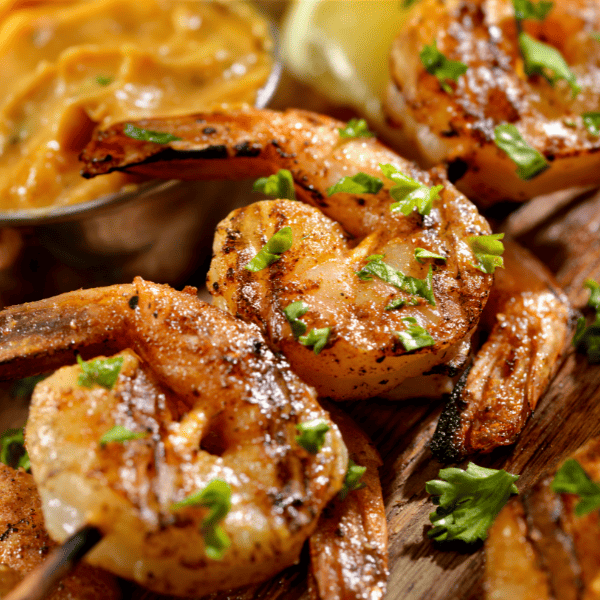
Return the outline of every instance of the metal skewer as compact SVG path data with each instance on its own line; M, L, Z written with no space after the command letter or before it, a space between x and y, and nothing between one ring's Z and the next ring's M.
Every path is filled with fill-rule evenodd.
M29 573L25 577L18 585L5 596L3 600L42 600L63 577L71 571L87 552L91 550L103 537L100 530L92 526L85 526L70 537L59 547L52 551L46 560Z

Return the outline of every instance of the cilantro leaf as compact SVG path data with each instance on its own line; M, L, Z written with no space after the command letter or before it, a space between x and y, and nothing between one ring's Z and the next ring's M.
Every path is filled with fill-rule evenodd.
M544 156L536 149L528 145L519 132L514 124L504 123L497 126L494 130L494 140L496 145L507 154L510 159L517 165L517 174L521 179L526 180L532 179L550 166Z
M591 32L590 35L591 38L597 41L600 41L600 32Z
M227 548L231 545L231 541L219 524L224 519L231 509L231 488L225 481L218 479L212 479L204 489L193 493L182 500L171 505L171 510L176 511L186 507L201 506L209 508L209 512L202 522L201 528L204 538L206 555L213 560L220 560Z
M280 169L278 172L267 177L260 178L254 182L253 189L254 192L261 192L269 196L280 199L285 199L296 200L293 177L290 171L286 169Z
M470 263L476 268L485 273L489 274L494 273L497 267L504 268L502 254L504 250L503 242L499 241L504 238L504 233L496 234L469 237L468 240L469 245L474 253L478 264Z
M78 385L89 388L93 387L96 384L111 390L117 380L123 364L123 357L119 356L106 359L99 358L86 362L81 359L81 356L77 355L77 361L81 368L81 372L78 378Z
M438 254L432 252L428 250L419 247L415 249L415 259L420 263L424 263L426 259L434 259L446 261L447 258Z
M354 118L349 120L347 124L344 128L338 128L340 138L346 138L373 137L375 134L368 129L367 123L365 119L358 119Z
M430 514L430 520L434 526L428 533L429 537L441 542L455 540L461 540L467 543L472 543L478 540L484 540L491 525L511 494L519 494L514 482L519 478L502 470L490 469L478 466L470 462L465 470L454 468L440 469L439 474L440 480L432 480L426 483L426 491L433 496L432 501L438 505L436 511Z
M586 319L581 316L578 320L572 343L578 350L586 352L589 363L593 364L600 363L600 284L590 279L584 281L584 286L590 290L590 296L586 306L593 308L596 312L594 321L588 326L586 326Z
M24 430L21 428L17 429L8 429L0 435L0 462L11 467L16 468L21 467L27 471L30 471L30 460L24 444Z
M123 443L132 440L145 438L149 434L146 432L134 432L121 425L115 425L103 434L99 441L100 446L103 447L112 442Z
M406 351L410 352L417 349L434 345L435 341L428 331L419 325L414 317L406 317L401 320L408 325L406 330L397 333Z
M537 74L543 76L552 86L558 79L563 79L567 82L571 89L573 97L581 91L581 87L577 84L575 75L571 70L560 52L555 48L536 40L524 32L520 32L518 40L520 49L524 60L524 69L527 75Z
M438 50L436 41L434 40L433 44L424 46L420 53L420 59L427 72L437 77L443 90L448 93L454 93L451 87L447 82L450 80L455 81L468 70L467 65L459 61L450 60Z
M389 304L385 306L384 310L388 311L404 307L405 306L415 306L419 304L418 298L413 298L410 300L406 300L402 298L397 298L392 300Z
M422 215L428 215L432 207L433 201L439 199L439 193L443 188L442 184L430 188L407 175L401 172L391 164L380 164L380 168L385 176L397 184L390 189L390 194L396 202L392 203L391 208L392 212L399 211L408 216L415 209Z
M281 258L281 254L291 248L293 241L292 227L286 226L276 232L267 242L257 254L244 268L252 272L258 272Z
M13 398L26 398L31 396L37 383L45 379L49 375L45 374L38 375L30 376L17 381L11 386L10 395Z
M364 488L366 484L360 480L366 471L366 467L358 465L350 458L342 489L338 492L338 498L343 502L350 492Z
M330 428L327 422L323 419L317 419L297 424L296 427L300 435L296 436L296 442L307 451L312 454L316 454L319 452L325 441L325 437L326 433Z
M96 82L98 85L105 86L109 85L115 79L112 77L108 76L98 75L96 78Z
M308 334L299 336L298 341L303 345L308 346L313 346L314 354L318 355L326 345L328 341L331 330L330 326L323 328L313 328Z
M307 325L298 319L305 314L309 310L309 306L301 300L292 303L283 309L284 315L290 324L294 337L297 338L301 336L306 332Z
M181 140L181 138L166 132L159 132L140 128L132 124L128 123L123 127L123 132L126 136L137 140L150 142L160 144L167 144L171 142Z
M526 19L535 19L540 21L544 20L547 15L552 8L554 4L552 1L541 0L535 3L528 0L512 0L515 12L515 18L519 21Z
M427 300L431 305L435 306L435 298L432 287L433 275L431 264L426 279L420 279L405 275L388 264L383 261L383 255L371 255L366 259L367 263L361 270L356 273L358 277L364 281L372 280L372 276L376 276L389 284L410 294L419 296Z
M327 195L330 196L336 193L340 192L352 194L375 194L379 192L383 186L383 182L378 178L362 172L360 172L353 176L344 177L334 185L327 189Z
M557 472L551 486L552 490L557 493L565 493L578 495L581 499L575 508L575 515L582 516L600 508L600 486L592 481L576 459L567 459Z
M582 114L582 119L585 126L590 134L597 137L600 136L600 112L587 112Z

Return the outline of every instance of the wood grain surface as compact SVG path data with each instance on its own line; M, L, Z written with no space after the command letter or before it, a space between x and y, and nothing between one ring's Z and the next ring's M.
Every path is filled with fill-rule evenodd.
M481 582L483 558L482 547L440 550L425 536L429 525L428 515L434 508L425 492L425 482L436 477L441 465L432 458L428 446L444 401L415 400L395 403L374 399L344 406L371 437L382 455L384 463L380 470L389 526L390 575L386 600L469 600L482 597ZM600 433L600 365L589 366L585 357L568 347L556 376L515 445L473 459L479 464L507 470L520 475L517 485L521 491L527 489L588 439ZM582 285L586 278L600 279L600 192L583 192L558 195L533 201L511 213L497 225L497 230L507 231L542 260L554 273L575 307L583 308L589 295ZM93 282L85 274L69 272L69 277L48 276L51 270L65 274L65 267L55 263L38 248L35 268L31 256L22 275L11 272L0 278L0 292L6 300L31 299ZM304 554L300 562L269 582L239 591L211 596L214 600L259 598L267 600L307 598L306 579L306 558ZM331 107L324 99L286 76L273 107L298 106L298 99L302 99L302 107L325 112L344 119L352 115L342 107ZM9 384L0 388L0 421L2 429L22 424L26 417L26 399L11 397ZM125 597L140 600L158 600L159 596L126 585ZM201 287L205 263L199 259L198 269L188 282ZM232 187L231 193L247 194L249 187Z

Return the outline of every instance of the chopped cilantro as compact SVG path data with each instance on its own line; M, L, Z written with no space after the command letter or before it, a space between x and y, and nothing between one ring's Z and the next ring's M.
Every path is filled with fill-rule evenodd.
M534 39L523 31L519 33L519 45L524 61L524 69L527 75L537 74L543 76L552 86L558 79L563 79L567 82L571 89L573 96L577 95L581 90L580 86L577 84L575 75L571 70L560 52L555 48Z
M105 86L109 85L114 79L113 77L100 75L96 77L96 82L98 85Z
M588 300L587 305L595 310L595 318L591 325L586 326L586 321L584 317L580 317L578 320L575 333L572 342L573 346L582 351L586 352L589 362L593 364L600 363L600 284L589 279L584 282L584 286L590 290L590 296Z
M547 15L552 8L554 3L551 1L541 0L535 3L530 0L512 0L515 12L515 18L519 21L527 19L535 19L540 21L544 20Z
M259 178L253 185L253 192L261 192L269 196L280 199L285 199L296 200L293 177L290 171L286 169L280 169L278 172L268 177Z
M426 329L417 324L417 320L413 317L406 317L401 320L407 324L407 329L397 333L406 351L410 352L417 349L434 345L435 341Z
M497 146L506 153L511 160L517 165L517 174L521 179L526 180L532 179L549 167L549 165L543 155L536 149L528 145L519 132L514 124L504 123L497 126L494 131L494 140Z
M597 137L600 136L600 112L587 112L582 114L582 119L585 126L590 134Z
M312 454L316 454L319 452L325 441L325 437L326 433L330 428L327 422L323 419L319 419L297 424L296 427L300 435L296 436L296 442L307 451Z
M123 129L123 133L127 136L133 139L160 144L167 144L182 139L167 132L159 132L140 128L132 124L126 123Z
M308 347L313 346L314 354L318 355L326 345L328 341L331 330L330 326L323 328L316 328L311 330L308 334L299 336L298 340L301 344Z
M366 471L366 467L358 465L349 459L348 467L343 484L342 488L338 494L338 498L343 502L350 492L364 488L366 484L360 480Z
M507 501L511 494L519 494L514 482L519 478L502 470L490 469L478 466L470 462L465 470L457 468L450 468L439 470L439 480L432 480L426 483L426 491L433 496L432 500L437 506L436 511L430 514L430 520L434 526L428 533L429 537L441 542L455 540L461 540L468 543L486 539L488 531L494 520Z
M404 307L405 306L414 306L418 305L419 301L417 298L413 298L410 300L406 300L402 298L397 298L392 300L389 304L385 306L384 310L392 310Z
M231 510L231 488L226 482L219 479L212 479L203 490L195 492L184 499L172 505L170 510L175 511L185 507L200 506L209 508L209 514L202 520L201 531L204 535L205 549L206 556L213 560L220 560L226 550L231 544L230 539L219 524Z
M365 119L358 119L354 118L349 120L347 124L344 128L338 128L340 138L374 137L374 133L369 130L367 123Z
M327 195L330 196L336 193L340 192L352 194L375 194L379 192L383 186L383 182L378 178L362 172L360 172L353 176L344 177L334 185L327 189Z
M428 250L419 247L415 249L415 259L420 263L424 263L426 258L427 259L442 260L446 262L447 258L438 254L432 252Z
M301 300L292 303L283 309L284 315L290 324L294 337L297 338L301 336L306 332L307 325L298 319L305 314L309 310L309 306Z
M575 514L581 516L600 508L600 487L597 483L593 482L576 459L568 459L557 472L551 486L552 490L557 493L566 493L580 495L580 500L575 509Z
M591 32L590 35L591 38L597 41L600 41L600 32Z
M78 385L85 387L90 388L97 384L108 389L112 389L117 380L123 364L123 357L121 356L105 359L100 358L84 362L78 354L77 361L81 368L81 372L78 378Z
M22 468L29 472L30 468L30 459L24 445L24 431L21 427L20 429L8 429L0 435L0 462L14 468Z
M376 276L389 284L410 294L419 296L426 299L431 305L435 306L435 298L432 287L433 275L431 264L426 279L420 279L405 275L388 264L383 261L383 255L371 255L366 259L367 263L361 270L356 273L359 278L364 281L372 280L372 276Z
M496 234L469 237L468 240L469 245L474 253L478 264L470 263L476 268L485 273L490 274L494 273L496 268L504 268L502 254L504 250L503 244L500 240L504 238L504 233Z
M465 73L468 69L467 65L459 61L450 60L438 50L436 41L434 40L433 44L424 46L420 53L420 59L427 72L435 76L438 80L443 90L448 93L453 93L452 87L448 84L448 80L457 81L459 77Z
M100 446L103 447L112 442L121 443L128 441L147 437L147 432L134 432L121 425L115 425L103 434L99 441Z
M404 174L391 164L380 164L380 168L385 176L396 183L390 190L390 194L395 201L391 206L392 212L399 211L407 216L415 209L422 215L428 215L432 207L433 201L439 199L439 192L443 189L443 185L429 187Z
M15 382L12 386L10 392L10 396L14 398L26 398L31 396L37 383L45 379L49 375L45 374L41 374L24 378Z
M257 254L244 268L252 272L257 272L267 267L281 258L281 254L291 248L293 241L292 227L286 226L276 232L267 242Z

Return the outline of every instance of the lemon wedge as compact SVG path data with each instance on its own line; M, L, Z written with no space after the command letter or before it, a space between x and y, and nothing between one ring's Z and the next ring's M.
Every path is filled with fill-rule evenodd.
M407 0L297 0L290 5L282 25L281 48L283 59L290 71L299 79L311 85L335 103L352 107L367 118L371 126L377 129L385 129L385 121L381 107L381 102L388 79L388 53L393 40L400 30L409 12L404 6Z

